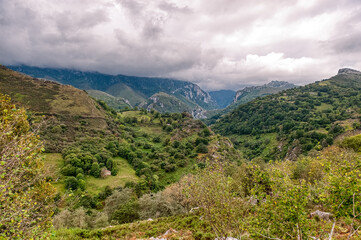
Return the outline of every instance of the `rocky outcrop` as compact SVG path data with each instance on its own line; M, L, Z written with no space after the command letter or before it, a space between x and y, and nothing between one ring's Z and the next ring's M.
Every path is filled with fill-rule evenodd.
M206 114L206 110L205 110L202 108L197 108L193 110L191 114L192 114L193 118L198 119L204 119L208 117L204 114Z
M216 104L211 97L208 92L203 91L199 86L195 84L190 83L180 88L179 88L171 92L173 94L176 96L179 95L183 96L188 100L193 102L204 108L211 109L215 108Z
M361 75L361 72L353 69L347 68L341 68L343 69L339 69L338 74L354 74Z

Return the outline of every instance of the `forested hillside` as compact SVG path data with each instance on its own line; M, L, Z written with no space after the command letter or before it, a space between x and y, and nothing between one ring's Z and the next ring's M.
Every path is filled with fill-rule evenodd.
M271 81L271 82L260 86L256 86L246 87L243 89L236 92L231 102L224 107L224 109L219 109L207 111L208 118L204 121L207 125L213 124L224 115L230 112L236 108L240 105L249 102L258 97L262 97L280 92L280 91L296 87L296 85L287 82L281 81Z
M279 93L260 98L240 106L236 109L215 123L211 128L216 132L231 138L237 148L241 149L246 155L250 159L257 157L262 157L268 160L287 157L286 158L293 159L301 153L306 153L312 149L321 149L332 144L334 139L345 131L360 128L360 122L361 110L360 106L361 96L361 73L353 70L341 69L337 75L327 80L321 81L301 87L286 90Z

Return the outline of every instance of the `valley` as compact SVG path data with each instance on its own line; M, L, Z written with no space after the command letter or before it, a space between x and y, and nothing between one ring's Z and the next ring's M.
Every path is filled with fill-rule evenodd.
M97 90L82 90L52 81L34 78L1 66L0 73L0 92L10 96L13 104L25 107L31 130L37 129L45 148L39 157L43 160L45 180L54 187L52 229L52 239L122 239L158 237L200 239L213 239L219 236L241 236L246 239L261 239L265 236L293 239L299 233L293 227L299 223L311 227L301 229L304 235L324 237L332 230L330 223L307 217L310 213L320 209L325 212L335 214L335 225L340 226L333 235L343 238L341 226L348 226L350 234L358 230L345 219L357 205L349 199L358 199L360 155L359 131L361 127L360 97L361 72L342 68L336 76L304 86L296 87L279 81L257 87L250 87L236 93L233 102L217 116L203 121L194 119L192 107L200 108L184 90L177 93L161 92L151 95L149 99L152 103L134 106L127 99ZM352 224L359 224L358 218L354 216Z
M334 1L316 0L273 1L141 0L52 1L48 0L0 1L0 240L219 240L361 240L361 1L350 0Z

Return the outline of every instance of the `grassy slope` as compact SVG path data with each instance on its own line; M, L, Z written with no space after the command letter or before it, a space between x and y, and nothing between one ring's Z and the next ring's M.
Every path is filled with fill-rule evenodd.
M30 120L34 120L40 115L46 115L46 121L42 126L41 134L45 142L47 150L53 152L60 152L63 147L79 138L88 135L98 135L109 134L109 127L107 121L108 117L101 109L95 101L89 97L87 93L68 85L61 85L55 82L39 80L13 71L4 67L0 66L0 93L7 94L11 96L14 103L24 107L30 112Z
M155 101L151 101L151 103L147 106L149 106L162 113L171 112L179 112L177 113L186 112L190 112L192 111L192 107L186 104L177 98L168 94L162 92L152 95L152 98L158 99Z
M126 99L129 100L130 104L133 106L135 106L143 102L146 102L147 97L141 93L137 92L128 86L122 83L118 83L113 85L106 91L106 92L116 97L121 97Z
M131 108L131 107L123 98L115 97L105 92L104 92L97 90L86 90L89 95L96 99L102 100L102 101L106 102L108 106L112 107L114 109L122 109L127 108L125 107Z
M158 237L170 239L203 239L205 240L216 239L210 226L197 215L181 215L179 216L175 216L155 219L154 221L142 221L110 227L102 229L93 230L75 229L64 229L54 232L53 239L63 240L68 239L78 240L79 239L124 239L128 240L133 239L148 239L152 237ZM164 233L170 229L174 229L178 232L173 235L164 236Z
M103 190L106 186L113 188L121 186L124 187L124 184L129 181L136 182L137 182L139 178L135 175L135 171L134 170L129 164L126 160L119 157L115 158L113 158L114 163L116 164L119 170L116 176L109 176L104 179L100 178L95 178L91 176L87 176L86 179L87 187L87 191L91 193L98 193Z

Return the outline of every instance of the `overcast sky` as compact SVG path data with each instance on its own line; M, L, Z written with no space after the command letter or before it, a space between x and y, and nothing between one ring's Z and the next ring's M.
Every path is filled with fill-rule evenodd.
M227 89L237 90L243 85L257 85L266 83L272 80L282 80L300 84L309 83L335 75L340 67L348 67L361 70L361 0L355 0L117 0L0 0L0 63L5 65L22 64L36 66L72 68L82 70L98 71L103 73L148 76L170 77L195 82L206 90Z

